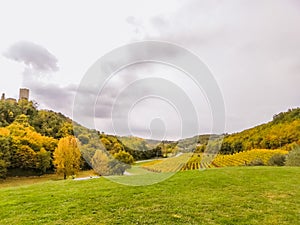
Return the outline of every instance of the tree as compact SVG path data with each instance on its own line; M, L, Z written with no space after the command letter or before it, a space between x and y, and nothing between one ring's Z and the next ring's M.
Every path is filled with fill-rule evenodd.
M4 127L8 125L14 121L16 116L20 114L21 114L20 108L19 108L17 103L13 101L10 101L6 100L4 101L0 101L0 127Z
M39 152L38 152L36 156L37 156L36 163L36 168L43 174L45 173L48 168L50 168L51 164L51 153L46 151L44 148L41 148Z
M72 121L61 114L60 113L56 113L52 111L42 110L40 110L32 119L30 122L37 132L38 132L43 135L51 137L58 139L65 137L69 135L73 135L73 132Z
M96 151L91 161L92 166L95 171L100 175L104 176L112 174L111 173L109 163L111 160L109 156L105 151L101 150L96 150Z
M60 129L57 134L58 134L59 137L65 137L70 135L74 135L74 131L72 123L68 122L65 122Z
M273 166L284 166L285 164L286 156L283 154L274 154L268 161L268 165Z
M33 149L26 145L21 145L21 146L17 148L15 153L12 158L12 162L14 167L25 169L35 169L36 167L36 154Z
M286 159L286 161L285 165L288 166L300 166L300 146L298 146L294 148L288 155Z
M119 143L118 142L114 144L110 151L111 154L115 154L120 152L123 151L124 151L124 147Z
M5 161L0 159L0 179L5 179L6 178L7 170L7 165Z
M127 152L123 151L119 151L119 152L113 155L115 159L119 161L130 165L131 164L134 162L134 157L133 159L132 155Z
M7 136L1 135L1 133L5 134L6 133L3 129L5 128L0 128L0 179L2 179L6 178L7 171L7 167L11 166L10 165L11 159L10 147L11 143L11 138Z
M38 170L43 173L44 170L46 165L46 169L50 167L51 159L48 158L55 149L57 145L57 140L51 137L42 136L41 134L36 132L34 128L30 126L29 121L27 116L21 113L15 120L15 121L5 128L1 128L0 132L11 139L9 146L9 151L11 155L10 165L9 168L17 168L34 170Z
M130 165L126 164L115 159L105 151L103 150L96 150L96 151L91 161L92 161L92 166L95 171L100 175L104 176L113 175L123 175L123 174L127 168L130 168ZM132 157L131 155L125 152L127 157L127 154Z
M56 168L57 173L59 174L63 174L66 180L67 176L74 175L79 171L80 167L81 152L80 152L77 140L74 136L68 136L59 140L58 146L55 150L54 153L54 164Z

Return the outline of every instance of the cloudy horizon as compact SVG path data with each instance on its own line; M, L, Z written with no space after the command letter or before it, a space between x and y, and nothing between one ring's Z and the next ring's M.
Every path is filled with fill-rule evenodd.
M300 5L296 0L282 1L212 1L208 2L189 0L184 2L178 1L167 1L163 3L156 1L133 1L128 4L115 1L104 3L93 1L88 3L68 2L61 3L29 1L16 8L13 1L4 5L0 16L3 29L0 46L0 71L1 75L0 92L5 92L6 96L16 98L20 87L30 88L30 97L39 103L40 107L62 112L72 118L74 98L84 76L94 62L112 50L137 41L155 40L175 44L195 53L209 69L221 91L225 107L225 133L234 133L271 120L274 114L299 106L300 60L300 30L297 26L300 22ZM212 129L212 112L206 94L201 90L181 71L171 66L158 63L141 63L126 67L114 74L101 90L94 90L90 87L85 88L87 101L83 107L81 124L94 128L88 121L93 120L96 128L104 132L122 135L132 135L160 139L177 139L183 137L189 137L197 133L193 128L191 132L181 132L182 125L192 126L196 124L199 128L198 133L209 133ZM194 118L184 119L181 114L189 113L194 107L198 122ZM179 114L176 110L188 101L192 104ZM167 94L172 100L155 98L151 95ZM87 113L84 109L94 106L94 115ZM96 93L98 97L96 103L87 100ZM144 95L150 97L143 101L135 97ZM169 88L166 93L161 93L164 88ZM175 58L172 52L165 52ZM69 3L74 7L69 11Z

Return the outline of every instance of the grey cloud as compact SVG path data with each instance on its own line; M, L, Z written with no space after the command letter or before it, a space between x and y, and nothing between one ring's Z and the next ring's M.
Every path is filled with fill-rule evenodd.
M182 3L176 12L172 13L156 15L148 21L137 18L130 20L136 23L129 23L139 29L143 28L144 36L134 38L135 40L152 39L175 43L187 48L196 53L213 71L223 93L227 110L227 132L234 132L270 120L274 114L299 105L300 91L299 93L300 71L300 47L299 43L300 35L299 23L300 23L299 5L297 1L271 1L266 0L252 1L204 1L191 0ZM257 113L250 114L255 108ZM232 115L239 115L238 118Z
M74 86L72 85L64 87L61 87L57 85L53 84L48 84L37 82L31 84L30 88L32 95L33 98L40 102L44 105L56 111L59 111L64 113L70 116L72 111L73 100L75 95Z
M48 83L43 80L46 74L56 72L59 70L57 58L44 47L31 42L25 41L21 41L12 45L3 55L7 58L15 61L20 63L24 63L26 66L23 72L23 85L30 89L30 98L40 103L43 107L52 109L56 111L60 111L71 116L73 100L77 87L76 85L72 85L64 86L52 83Z
M15 61L23 63L33 69L37 71L44 72L55 72L59 70L57 58L45 48L41 46L31 42L25 41L20 41L11 46L3 55L8 58Z

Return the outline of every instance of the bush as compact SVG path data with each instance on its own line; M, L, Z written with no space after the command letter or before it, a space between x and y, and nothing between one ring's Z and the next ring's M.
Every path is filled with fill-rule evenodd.
M286 159L286 161L285 165L288 166L300 166L300 146L298 146L294 148L288 155Z
M264 166L265 165L262 159L258 158L256 159L255 159L248 164L250 166Z
M4 160L0 160L0 179L5 179L7 174L7 167L6 169L7 166L5 161Z
M284 166L285 164L286 156L282 154L276 154L272 156L268 161L268 165L271 166Z

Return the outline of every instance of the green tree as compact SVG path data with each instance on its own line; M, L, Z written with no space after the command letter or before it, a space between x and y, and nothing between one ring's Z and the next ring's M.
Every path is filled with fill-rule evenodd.
M0 159L0 179L5 179L6 178L7 170L7 165L5 161Z
M36 169L36 154L34 150L28 146L26 145L20 145L22 146L18 147L12 157L13 165L15 167L23 169Z
M19 107L18 106L17 102L6 100L2 101L0 101L0 127L4 127L10 124L15 120L16 116L20 115L21 113L21 111Z
M65 137L70 135L74 135L73 129L74 131L72 123L68 122L65 122L61 125L63 126L59 129L58 134L59 137Z
M72 121L63 115L59 113L56 113L52 111L44 110L40 110L34 117L31 121L32 126L34 127L36 131L43 135L59 139L66 136L71 135L72 135Z
M89 142L89 137L87 135L81 134L78 136L79 141L84 145L88 144Z
M41 148L39 152L38 152L36 156L37 156L36 163L36 168L43 174L45 173L48 168L50 168L51 164L51 153L46 151L44 148Z
M56 168L57 173L59 174L63 174L65 180L67 176L74 175L79 171L80 167L81 152L80 152L77 140L74 136L67 136L69 137L62 138L59 142L57 147L54 152L54 164Z
M268 165L273 166L284 166L285 164L286 156L282 154L274 154L268 161Z

